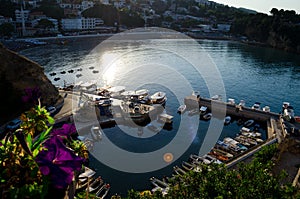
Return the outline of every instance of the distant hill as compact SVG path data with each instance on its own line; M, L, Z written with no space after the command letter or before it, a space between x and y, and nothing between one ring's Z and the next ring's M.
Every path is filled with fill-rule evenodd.
M254 10L249 9L240 7L239 9L238 7L239 10L249 14L257 14L258 12Z

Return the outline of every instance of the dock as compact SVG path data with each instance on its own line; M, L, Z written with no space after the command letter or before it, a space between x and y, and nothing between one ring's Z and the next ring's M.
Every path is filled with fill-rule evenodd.
M204 98L199 96L192 95L187 97L183 100L188 109L198 108L202 106L207 106L208 110L218 114L219 112L224 114L233 116L237 118L252 119L261 122L266 123L267 129L266 128L267 134L267 140L271 140L277 138L279 144L286 136L286 132L283 125L283 120L280 115L277 113L254 109L247 107L225 102L218 100L213 100L208 98Z

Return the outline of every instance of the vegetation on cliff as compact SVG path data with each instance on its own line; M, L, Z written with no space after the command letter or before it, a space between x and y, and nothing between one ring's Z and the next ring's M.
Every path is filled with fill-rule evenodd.
M282 49L287 51L300 53L300 15L296 14L296 12L292 10L279 10L274 8L269 12L273 15L262 14L262 13L246 15L242 14L237 16L234 20L231 29L231 33L238 35L246 36L250 41L254 41L264 43L272 47Z
M35 88L39 90L42 104L49 105L56 103L59 97L59 93L57 89L51 82L44 73L44 69L39 65L16 53L11 51L0 45L0 58L1 62L0 67L0 89L1 93L0 104L0 123L6 122L10 119L19 115L23 112L30 109L34 104L34 102L24 103L22 100L22 96L24 96L27 88Z

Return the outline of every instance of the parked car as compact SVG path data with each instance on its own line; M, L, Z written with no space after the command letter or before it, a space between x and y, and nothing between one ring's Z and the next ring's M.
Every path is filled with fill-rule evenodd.
M50 114L54 114L56 112L56 108L54 106L50 106L46 108L47 110Z
M13 130L18 128L22 122L20 119L17 118L11 121L7 124L6 129Z

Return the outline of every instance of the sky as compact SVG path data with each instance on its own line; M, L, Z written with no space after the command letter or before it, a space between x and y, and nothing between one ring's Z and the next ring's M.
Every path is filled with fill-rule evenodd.
M295 10L297 14L300 14L300 1L298 0L212 0L212 1L226 5L236 7L238 8L241 7L249 9L268 14L270 14L269 10L270 11L273 8L288 10Z

